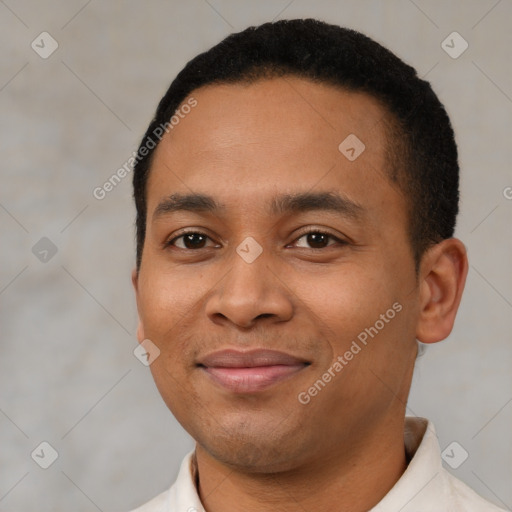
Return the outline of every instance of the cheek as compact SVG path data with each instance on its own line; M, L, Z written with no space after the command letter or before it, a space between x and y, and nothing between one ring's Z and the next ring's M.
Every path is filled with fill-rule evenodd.
M372 273L353 267L330 273L321 279L317 276L313 279L302 277L302 293L300 297L303 303L310 304L314 311L315 327L323 336L329 346L330 357L323 358L315 373L315 378L325 377L331 379L325 372L330 372L337 377L332 379L334 384L325 395L325 399L348 404L356 397L360 400L379 394L379 390L384 393L389 393L376 376L387 382L392 389L398 390L405 371L410 364L412 343L408 325L408 313L397 284L386 277L385 271ZM325 347L323 352L327 355ZM333 366L337 360L337 366Z
M330 269L323 275L309 276L303 273L300 278L300 286L295 287L296 291L302 302L313 310L321 325L329 329L334 337L342 345L373 323L392 306L394 291L382 278L373 273L369 273L367 269L359 268L355 265L341 267L337 270Z
M139 287L139 305L140 313L148 338L150 333L160 334L177 324L179 320L190 315L201 296L207 290L202 290L200 278L189 275L185 276L178 271L151 271L146 273Z

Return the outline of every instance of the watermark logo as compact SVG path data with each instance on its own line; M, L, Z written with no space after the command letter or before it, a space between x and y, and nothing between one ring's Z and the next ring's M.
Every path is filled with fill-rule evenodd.
M43 59L47 59L56 51L58 47L58 43L49 33L45 31L40 34L33 40L31 44L31 48Z
M236 251L239 255L245 262L250 264L256 260L260 256L263 251L263 249L259 243L255 239L251 237L247 237L240 243L236 249Z
M48 442L44 441L39 444L32 452L31 455L32 459L43 469L48 469L57 459L59 455L56 449Z
M136 358L145 366L150 366L160 355L160 350L150 339L145 339L135 348L133 352Z
M467 49L469 45L468 43L458 32L454 31L447 36L441 43L441 47L452 59L456 59L462 55Z
M338 149L349 161L355 161L364 151L366 147L364 143L354 134L350 134L339 144Z
M58 250L57 246L47 237L42 237L32 248L32 252L42 263L46 263L55 256Z
M465 449L462 445L455 441L453 441L442 451L441 456L444 461L453 469L457 469L466 461L469 456L468 452Z

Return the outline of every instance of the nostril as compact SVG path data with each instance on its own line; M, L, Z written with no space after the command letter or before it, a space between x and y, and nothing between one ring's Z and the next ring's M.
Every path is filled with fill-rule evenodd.
M274 315L270 313L265 313L267 314L262 314L258 315L257 319L258 318L264 318L271 317Z

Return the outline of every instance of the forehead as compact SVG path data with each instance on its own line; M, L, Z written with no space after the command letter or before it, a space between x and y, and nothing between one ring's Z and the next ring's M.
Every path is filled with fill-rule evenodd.
M213 193L229 204L237 201L242 204L249 199L258 200L274 196L277 190L293 193L311 190L318 186L323 189L336 189L359 204L361 198L373 190L376 201L382 200L382 195L393 193L386 175L386 151L387 139L384 120L388 114L376 99L366 94L351 92L325 84L319 84L292 76L260 80L250 84L209 85L193 92L197 105L166 134L156 149L147 189L149 214L156 208L163 195L175 192L188 192L195 191ZM355 160L351 160L342 152L353 145L358 153L363 150Z
M180 121L164 138L172 141L176 151L187 145L190 152L202 153L212 150L216 152L229 145L240 143L249 148L252 141L277 146L294 142L297 147L305 141L308 147L320 140L337 146L341 138L351 133L358 133L368 140L370 150L382 145L386 138L383 121L387 116L387 112L376 98L364 93L348 91L325 83L315 83L309 80L290 76L276 78L261 79L251 83L219 84L208 85L196 90L191 94L197 101L197 106Z

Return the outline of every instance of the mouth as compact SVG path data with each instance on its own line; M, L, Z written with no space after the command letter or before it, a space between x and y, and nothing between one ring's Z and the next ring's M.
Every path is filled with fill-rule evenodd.
M251 393L262 391L295 375L312 363L305 360L279 351L258 349L244 352L232 349L228 349L210 354L200 360L197 366L211 379L223 388L235 393Z

